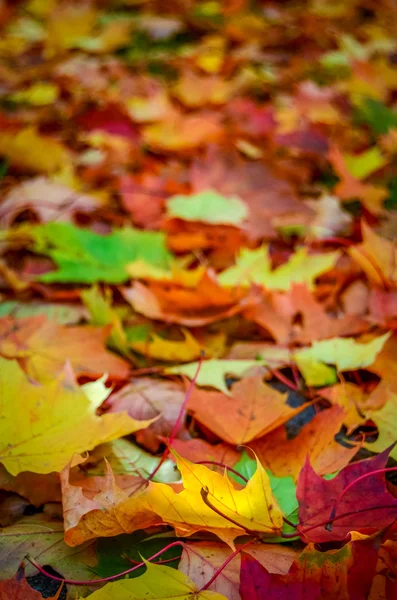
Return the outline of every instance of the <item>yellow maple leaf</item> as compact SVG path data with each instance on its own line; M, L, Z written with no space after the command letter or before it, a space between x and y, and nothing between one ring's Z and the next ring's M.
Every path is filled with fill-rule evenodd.
M62 373L53 381L40 385L31 382L16 361L0 358L0 388L2 392L0 400L0 461L12 475L27 471L44 474L63 469L75 453L81 453L91 449L98 445L134 432L151 424L153 419L141 421L130 418L127 413L115 413L98 416L96 411L110 393L101 380L79 386L69 365L66 365Z
M182 476L184 488L179 494L169 485L151 482L146 493L146 502L150 509L175 528L177 535L191 535L198 531L208 530L230 545L237 536L242 535L248 530L259 532L265 535L275 535L282 527L282 514L277 502L272 493L269 479L267 473L258 461L255 473L243 489L237 490L226 474L219 474L202 465L192 463L176 454L178 468ZM204 497L206 495L211 505L226 517L221 516L206 504Z
M200 591L192 580L186 575L175 569L161 565L156 565L146 561L145 562L147 569L145 573L138 578L130 579L126 579L105 585L102 589L91 594L92 600L168 600L179 598L177 600L228 600L222 594L208 590Z
M311 289L315 278L332 268L340 256L339 252L312 255L308 253L306 248L299 248L286 263L272 270L269 254L269 247L266 245L254 250L243 248L237 258L235 266L228 268L220 274L219 279L222 286L248 286L253 283L262 285L268 289L287 291L293 283L306 283Z
M0 133L0 156L4 157L14 166L19 167L28 171L42 173L52 173L60 169L64 165L71 162L70 156L67 148L58 141L47 136L42 136L35 127L26 127L17 133L11 132L7 132Z

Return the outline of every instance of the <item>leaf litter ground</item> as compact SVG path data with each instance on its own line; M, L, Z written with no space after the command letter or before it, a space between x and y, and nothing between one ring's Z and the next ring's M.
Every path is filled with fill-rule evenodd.
M397 269L396 224L397 188L397 134L396 5L391 1L305 2L213 2L0 0L0 225L0 384L0 598L117 599L172 598L393 600L397 595L397 493L395 485L397 405Z

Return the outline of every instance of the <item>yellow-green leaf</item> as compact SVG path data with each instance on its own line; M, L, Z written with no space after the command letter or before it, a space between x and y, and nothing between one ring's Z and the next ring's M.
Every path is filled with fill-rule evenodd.
M286 263L273 270L272 271L268 245L254 250L243 248L237 258L235 266L228 268L220 274L219 279L222 286L248 286L253 283L261 285L268 289L286 291L295 283L305 283L309 288L313 287L314 280L319 276L332 268L341 254L338 251L325 254L309 254L306 248L299 248Z
M199 591L193 581L186 575L179 571L166 566L153 564L149 562L145 561L147 569L145 573L138 578L130 579L126 579L105 585L102 589L95 592L89 597L93 600L170 600L174 599L183 600L203 599L201 600L227 600L225 596L216 592L208 591Z
M371 341L366 343L361 343L352 338L335 338L328 340L323 340L314 342L311 347L300 350L294 353L294 358L305 379L307 384L315 386L333 384L336 380L335 370L325 365L335 365L338 371L343 371L369 367L374 362L377 356L390 336L389 332L382 336L375 338Z
M175 217L183 220L203 222L213 224L237 225L241 224L248 215L248 209L245 203L236 196L226 197L213 190L207 190L190 196L180 195L174 196L167 201L167 211L168 217Z
M213 387L230 396L230 391L226 385L225 378L227 374L240 377L250 368L264 365L266 361L246 360L232 360L212 359L202 363L196 381L197 385ZM165 371L166 374L173 374L184 375L192 379L197 371L199 362L194 362L188 364L167 368Z

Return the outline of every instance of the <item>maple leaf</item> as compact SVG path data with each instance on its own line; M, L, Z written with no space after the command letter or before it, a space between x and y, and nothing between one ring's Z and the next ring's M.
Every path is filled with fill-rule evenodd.
M136 431L150 424L153 420L139 421L132 419L125 413L96 416L96 410L110 394L101 380L80 387L76 381L71 367L67 365L57 378L43 384L33 384L15 361L0 359L3 396L1 400L1 411L2 447L0 451L0 461L13 476L23 471L31 471L43 474L63 469L74 453L84 452L97 445ZM13 398L20 398L19 410L16 414Z
M280 174L277 169L273 169L271 165L250 161L243 161L238 153L234 151L226 151L220 147L210 146L204 156L196 157L193 163L190 176L192 187L194 193L212 189L227 197L236 196L245 202L249 210L248 216L244 229L250 237L256 240L271 239L276 237L272 221L274 217L289 216L300 221L306 222L312 211L298 199L293 184Z
M258 600L266 597L272 600L288 600L293 597L299 600L308 600L320 598L324 600L333 600L336 596L342 600L363 600L368 597L376 567L377 557L376 540L353 532L352 539L342 549L325 552L316 551L313 544L309 544L300 556L293 563L287 575L271 574L254 558L245 552L242 553L240 580L240 592L242 600ZM366 567L364 573L361 567L364 563Z
M186 115L174 111L166 120L159 123L148 125L143 128L143 140L150 148L173 152L178 151L187 151L195 149L211 141L216 141L221 139L223 133L219 122L219 118L216 113L208 111L204 111Z
M37 381L43 382L52 378L62 370L66 361L70 361L76 375L99 376L104 372L113 377L125 378L129 370L128 364L123 360L105 350L107 334L106 328L102 328L70 326L66 327L59 325L43 316L18 319L7 317L0 319L0 355L9 359L18 359L28 375Z
M301 411L303 407L291 408L286 402L287 394L283 394L263 382L263 375L254 375L245 377L232 386L230 396L217 392L193 389L188 405L188 410L192 412L195 418L224 441L236 445L245 444L268 433L282 424ZM223 418L226 413L228 418Z
M84 477L78 476L71 480L69 465L61 473L64 514L65 542L72 546L76 546L96 537L108 537L134 531L143 528L161 524L162 520L147 507L145 492L146 482L140 475L138 469L129 474L127 480L118 478L118 483L125 485L125 491L118 485L111 467L107 464L105 476L100 478Z
M197 221L206 222L212 224L240 225L248 214L248 210L245 204L236 196L226 197L212 190L208 190L189 196L185 196L179 195L169 198L167 202L167 216L170 218L177 218L189 221Z
M91 542L84 544L77 549L69 547L64 540L64 530L62 521L42 513L31 516L25 516L16 523L10 526L2 528L0 543L0 565L2 577L11 578L14 574L22 560L24 560L28 553L31 558L44 561L44 564L52 564L55 569L65 577L74 578L95 579L92 569L97 563L96 551ZM26 561L26 571L29 576L37 573L30 563Z
M60 170L71 161L69 150L58 141L47 136L43 136L33 127L27 127L17 132L12 133L7 131L0 133L0 155L6 158L12 165L33 173L53 173ZM35 152L30 151L35 147Z
M282 516L276 500L272 494L268 476L259 462L256 471L243 490L236 490L226 473L222 475L212 471L205 466L191 463L181 457L177 457L177 464L182 476L184 490L177 494L171 487L164 484L151 482L146 493L147 505L167 523L174 526L178 535L191 535L198 531L206 530L214 533L225 542L231 544L237 535L243 535L244 528L261 532L267 535L277 534L282 527ZM208 494L208 500L223 516L217 513L204 502L201 490ZM232 519L232 523L226 519Z
M340 178L340 182L335 186L334 193L344 201L359 198L368 210L375 214L380 214L384 211L383 206L384 201L387 196L387 192L385 188L367 183L363 183L360 179L365 179L370 173L385 165L387 161L381 156L377 147L364 153L362 156L355 157L350 155L344 156L338 148L334 146L329 150L328 157L332 164L335 171Z
M199 589L205 585L231 554L230 548L218 542L201 541L203 542L190 542L185 544L183 550L178 570L189 576ZM253 556L271 573L287 573L297 553L291 548L271 544L251 545L244 550ZM239 577L241 557L238 553L233 559L221 572L208 589L223 594L230 600L240 600L239 585Z
M378 235L363 221L361 226L363 238L363 243L350 247L348 252L364 271L369 279L378 285L397 287L397 249L396 244Z
M387 491L384 473L377 471L384 469L389 453L389 449L379 455L345 466L332 480L326 480L318 475L313 469L308 458L299 476L297 487L297 496L299 503L299 521L298 530L300 534L311 541L318 542L345 540L352 531L367 533L373 533L379 531L394 521L397 516L397 500ZM339 516L341 517L327 525L327 521ZM349 516L343 517L346 512Z
M274 293L266 295L260 304L246 310L243 315L248 319L252 320L271 333L277 342L281 344L289 342L310 343L315 340L335 337L339 335L350 335L364 331L368 328L368 323L354 315L345 315L338 318L331 318L321 304L315 300L314 296L305 284L293 284L287 293ZM299 315L299 323L294 322Z
M153 452L157 452L161 443L161 436L169 435L178 418L185 395L182 386L175 382L163 380L158 380L143 377L132 379L130 383L111 396L106 405L108 412L119 412L126 411L133 419L142 420L160 417L148 427L136 433L137 442ZM176 435L180 434L179 430Z
M229 375L240 377L247 371L253 368L262 366L267 362L259 360L233 360L211 359L206 361L202 362L201 366L195 381L196 385L201 386L208 386L213 387L220 391L226 395L232 395L226 383L226 376ZM176 374L186 376L192 379L198 368L198 362L194 362L187 364L170 367L165 370L165 374Z
M218 593L210 591L200 591L189 577L178 571L162 565L155 565L149 562L145 561L147 569L145 573L138 578L130 580L126 579L105 585L103 589L94 592L91 596L93 600L144 600L148 599L159 600L171 600L177 598L181 600L190 600L194 598L206 600L227 600L226 597Z
M345 420L345 411L339 406L335 406L317 414L309 423L305 424L298 435L292 439L288 439L285 427L280 427L269 433L264 437L250 443L250 447L257 455L262 464L279 477L291 475L296 481L308 455L311 463L319 474L323 475L337 471L346 465L355 455L361 446L347 447L335 441L335 436L340 430Z
M0 206L0 221L4 227L10 226L19 214L28 209L32 210L39 218L43 222L56 221L71 221L74 214L79 211L89 213L93 211L99 204L98 200L94 197L86 194L80 193L61 184L44 177L37 177L28 180L13 188L5 197Z
M62 498L61 494L59 474L54 472L45 475L28 472L27 471L20 473L15 477L8 473L4 466L0 464L0 489L15 493L27 499L33 505L38 507L50 502L60 502Z
M44 600L42 594L30 587L25 577L23 565L21 566L13 578L0 581L0 600L8 600L11 598L14 600ZM59 589L55 596L53 596L48 600L59 600L62 589Z
M166 249L163 234L156 232L149 232L137 230L130 228L115 230L108 235L100 235L89 230L81 229L69 223L62 223L52 222L23 230L34 242L33 250L37 253L46 255L52 258L57 265L58 269L39 276L38 279L47 283L56 282L91 283L98 281L106 281L110 283L121 283L129 278L125 265L140 258L154 265L161 267L167 266L170 255Z
M306 248L298 249L291 257L288 262L272 270L269 254L269 249L266 245L255 250L243 248L236 260L236 265L222 272L218 277L222 286L246 286L252 283L260 284L268 289L281 290L288 290L293 283L306 283L311 289L315 278L332 268L339 257L339 252L334 252L321 255L309 255Z
M122 293L124 297L136 311L149 318L174 323L191 327L206 325L222 319L230 318L256 302L256 295L229 291L221 288L213 276L206 272L198 283L196 289L165 285L153 282L148 286L136 281L131 288L122 288Z
M337 371L352 370L370 366L374 363L377 356L389 338L391 333L387 333L366 343L357 342L354 338L336 338L314 342L311 347L300 350L294 353L294 358L308 385L318 386L330 384L334 383L336 379L335 371L327 364L335 364Z
M369 402L374 401L374 396L379 397L384 405L381 408L377 407L371 407L365 413L366 417L374 421L378 429L378 438L372 443L366 442L365 447L370 450L376 452L382 451L391 446L390 456L396 460L397 454L397 450L394 444L396 440L395 431L395 427L397 411L397 391L393 390L391 385L382 382L369 397Z

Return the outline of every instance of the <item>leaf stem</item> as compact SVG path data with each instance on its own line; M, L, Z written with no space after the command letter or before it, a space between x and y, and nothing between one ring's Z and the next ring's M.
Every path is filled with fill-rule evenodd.
M388 468L378 469L362 475L353 481L348 484L342 491L339 495L335 502L330 514L330 519L332 519L336 514L338 506L340 502L344 496L348 491L350 489L356 484L360 481L370 476L382 473L397 471L397 467L390 467Z
M233 552L215 572L211 578L200 590L200 592L207 590L217 578L224 569L235 557L238 554L249 545L253 543L253 542L254 541L250 540L244 544L239 548Z
M146 565L144 561L127 570L115 575L110 576L105 578L89 580L78 580L68 579L56 576L49 573L34 559L26 555L26 559L42 574L53 580L67 584L79 586L90 586L113 581L130 573ZM176 546L180 546L184 549L184 542L177 541L171 543L147 559L146 562L151 561L162 554L169 549Z
M169 437L167 446L163 453L159 462L155 469L148 475L147 481L151 481L157 473L168 456L173 442L177 434L186 410L187 405L191 395L195 387L196 382L204 359L204 353L200 357L196 372L192 380L191 381L182 404L176 421Z

